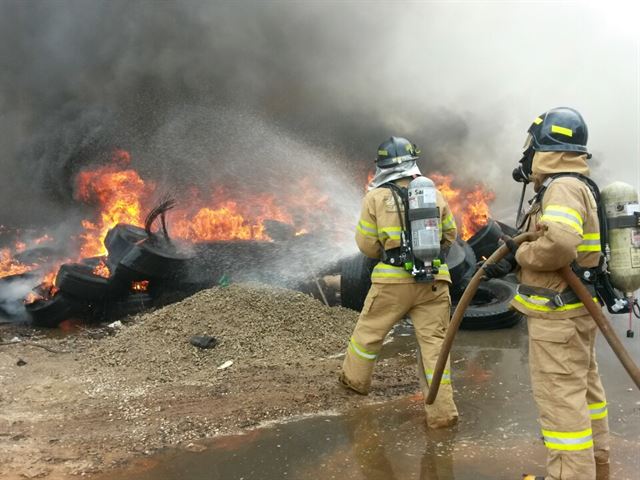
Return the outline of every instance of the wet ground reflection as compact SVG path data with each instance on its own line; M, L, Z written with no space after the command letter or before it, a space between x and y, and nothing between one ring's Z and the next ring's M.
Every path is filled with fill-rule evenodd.
M490 332L462 332L457 340L453 357L456 397L461 414L460 423L455 429L434 431L425 428L421 395L380 405L365 407L344 416L317 417L254 431L245 435L220 438L211 441L206 452L198 453L179 451L170 452L150 462L139 463L121 474L109 474L109 479L136 480L272 479L421 480L477 480L518 479L523 471L543 473L545 450L537 435L536 412L529 389L525 327L521 326L510 330ZM606 345L602 341L599 347L601 369L610 400L610 419L612 431L612 480L637 480L640 469L640 396ZM411 336L398 336L396 340L385 347L385 356L411 351L413 340ZM635 359L640 358L640 342L624 340ZM407 361L413 361L412 355L406 355Z

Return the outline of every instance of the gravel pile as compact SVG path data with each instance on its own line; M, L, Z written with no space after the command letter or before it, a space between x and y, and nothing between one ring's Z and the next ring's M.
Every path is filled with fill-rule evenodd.
M295 365L299 362L331 355L343 351L357 319L357 312L339 307L327 307L308 295L276 287L253 284L235 284L228 287L218 287L202 291L180 302L134 318L131 324L125 324L114 336L98 340L86 353L95 362L107 366L133 369L147 380L165 382L175 381L186 375L193 380L204 379L226 362L233 361L235 367L267 367L275 365ZM217 338L217 345L209 349L201 349L190 344L189 339L195 335L209 335Z

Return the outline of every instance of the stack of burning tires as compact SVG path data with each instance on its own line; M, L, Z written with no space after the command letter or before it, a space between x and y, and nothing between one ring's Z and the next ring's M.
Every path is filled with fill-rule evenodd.
M449 251L446 261L452 278L451 292L452 302L452 312L476 270L478 262L487 258L497 249L500 237L505 234L512 235L516 233L514 229L502 223L489 219L487 225L466 242L458 238ZM523 317L508 306L516 291L516 280L510 275L503 279L493 279L482 282L473 300L467 309L461 324L461 328L472 330L482 330L508 328L517 324ZM377 261L360 254L342 260L340 268L341 272L340 295L342 306L359 311L362 307L371 283L370 274Z
M77 318L87 321L100 321L111 320L147 309L152 306L174 300L175 293L188 285L186 281L188 262L194 257L189 251L173 242L167 234L163 224L163 233L152 233L150 227L157 214L149 217L145 228L120 223L109 231L104 240L108 256L84 259L79 263L68 263L60 266L53 286L44 284L36 288L37 298L25 306L34 324L39 326L54 327L64 320Z

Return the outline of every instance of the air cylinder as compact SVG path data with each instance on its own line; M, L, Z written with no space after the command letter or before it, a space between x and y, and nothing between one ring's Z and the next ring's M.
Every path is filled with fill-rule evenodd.
M640 205L638 201L638 194L634 187L623 182L614 182L601 190L601 200L605 206L608 226L608 235L609 259L608 264L611 275L611 281L614 287L623 292L630 298L634 292L640 288Z
M440 231L439 222L440 216L436 201L436 187L433 181L426 177L420 176L411 181L408 187L408 198L409 206L408 215L410 223L413 256L428 265L440 254Z

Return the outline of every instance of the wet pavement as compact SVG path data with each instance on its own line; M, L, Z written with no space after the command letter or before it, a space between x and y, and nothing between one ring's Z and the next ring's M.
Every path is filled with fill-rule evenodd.
M453 429L433 431L425 428L421 395L362 408L340 416L318 416L255 430L243 435L223 437L211 440L206 451L198 453L181 450L172 451L137 462L125 471L113 473L104 478L119 480L294 479L397 480L478 480L519 479L523 472L544 473L545 449L539 438L535 407L529 388L526 327L523 323L512 329L488 332L459 332L452 357L456 399L461 416L459 425ZM600 369L608 396L612 443L612 480L638 480L640 476L640 395L604 340L600 337L598 348ZM414 362L414 339L402 328L394 340L383 348L384 356L400 355L408 362ZM626 320L620 317L615 320L615 327L633 357L640 362L640 339L625 339Z

